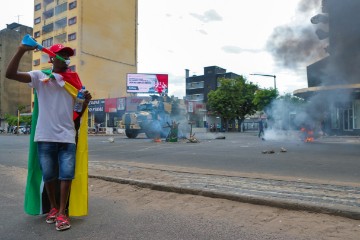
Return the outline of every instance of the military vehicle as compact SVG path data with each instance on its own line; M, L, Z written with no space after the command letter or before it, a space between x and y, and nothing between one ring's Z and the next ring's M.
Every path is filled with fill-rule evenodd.
M167 136L170 130L167 123L171 122L170 116L171 108L171 104L164 101L163 97L161 96L152 95L150 101L143 101L137 106L137 111L133 112L125 112L119 124L119 128L125 130L125 133L128 138L135 138L141 133L145 133L148 138L163 138Z

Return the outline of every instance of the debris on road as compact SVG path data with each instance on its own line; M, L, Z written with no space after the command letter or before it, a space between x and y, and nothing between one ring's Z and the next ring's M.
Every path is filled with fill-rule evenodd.
M273 150L266 150L261 152L264 154L272 154L276 152Z
M191 137L187 139L188 141L188 143L199 143L199 141L196 137L195 139L195 133L189 136Z
M215 137L215 139L226 139L226 137L224 136L219 136Z

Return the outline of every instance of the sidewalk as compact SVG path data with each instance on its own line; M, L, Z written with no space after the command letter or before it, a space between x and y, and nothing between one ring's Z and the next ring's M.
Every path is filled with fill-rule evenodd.
M312 182L306 182L300 179L298 181L280 180L265 178L237 176L228 174L225 172L216 172L198 169L173 168L166 166L151 165L111 161L105 162L90 162L89 167L89 177L125 184L135 185L139 187L162 191L199 195L236 201L288 209L330 214L360 220L360 185L350 186Z

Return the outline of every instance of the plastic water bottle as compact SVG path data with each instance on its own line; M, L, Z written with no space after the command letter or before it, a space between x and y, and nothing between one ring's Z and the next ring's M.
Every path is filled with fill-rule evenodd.
M82 86L82 87L78 92L77 96L75 100L74 109L75 112L81 112L82 110L84 100L85 102L85 97L84 93L85 89L85 86Z

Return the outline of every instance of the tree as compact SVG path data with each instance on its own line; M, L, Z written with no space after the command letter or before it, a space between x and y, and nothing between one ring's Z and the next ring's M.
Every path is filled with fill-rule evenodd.
M272 88L268 89L260 89L255 92L255 94L253 102L256 105L257 109L257 110L261 111L265 110L267 106L271 104L271 102L279 96L278 91Z
M255 92L255 97L254 95L253 103L255 104L258 111L262 111L266 113L269 118L271 118L271 113L270 115L269 107L270 107L272 102L279 96L278 91L275 89L272 88L268 89L260 89Z
M5 119L8 124L8 125L13 126L17 126L18 122L18 116L13 115L9 114L5 114ZM31 125L32 118L31 114L30 116L21 116L19 117L19 121L20 125Z
M281 99L294 105L298 106L302 106L307 102L303 99L298 97L291 94L292 93L288 93L284 95L279 97L279 99Z
M217 114L221 116L225 123L226 127L227 127L229 120L240 119L239 127L247 114L253 114L256 109L253 103L254 94L258 87L258 86L250 82L248 83L246 79L242 76L235 79L226 79L224 78L219 80L220 86L215 90L210 91L208 95L208 106L210 110Z

